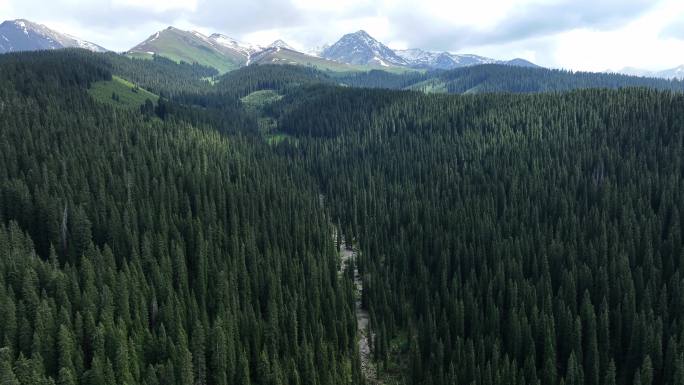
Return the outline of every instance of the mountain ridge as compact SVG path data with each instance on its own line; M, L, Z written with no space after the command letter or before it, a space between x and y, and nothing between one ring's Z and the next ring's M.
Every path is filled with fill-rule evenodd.
M373 37L364 30L346 34L333 44L324 44L313 48L300 50L279 39L266 46L242 41L221 33L213 33L208 36L196 31L187 31L172 26L154 33L124 53L137 57L164 56L176 61L195 62L215 68L221 72L226 72L254 63L273 63L307 65L335 71L379 69L394 70L447 70L482 64L501 64L523 67L540 67L534 63L522 58L503 60L476 55L414 48L408 49L393 49ZM68 48L81 48L96 52L110 51L93 42L51 29L44 25L24 19L5 20L0 25L0 53ZM631 75L675 79L684 79L684 64L676 67L658 71L653 71L630 67L606 71ZM160 37L170 39L166 42L159 41Z
M397 66L423 70L447 70L481 64L502 64L526 67L540 67L530 61L520 58L516 58L509 60L499 60L472 54L458 54L445 51L433 51L416 48L401 50L391 48L371 36L365 30L360 30L354 33L346 34L333 44L323 49L320 54L323 57L349 64L364 65L379 65L383 67Z
M215 34L207 36L197 31L186 31L170 26L165 29L156 32L146 39L126 52L129 55L147 57L151 55L163 56L176 61L194 62L213 67L222 72L227 72L245 65L252 53L250 47L236 40L220 34Z
M405 59L398 55L391 49L371 36L365 30L360 30L356 32L343 35L338 41L322 51L321 56L327 59L355 65L379 65L383 67L398 66L406 66L409 64Z
M293 64L311 66L333 71L346 71L376 69L385 69L391 71L450 69L471 65L494 63L529 66L536 66L528 62L501 61L476 55L429 51L420 49L402 50L393 50L363 30L343 35L334 45L327 44L308 50L297 50L280 38L266 46L244 42L221 33L213 33L207 36L200 32L183 30L172 25L153 34L124 53L132 57L148 58L157 55L179 62L196 63L214 68L223 73L251 64L259 63ZM94 43L53 30L43 25L24 19L4 21L0 26L0 53L18 51L27 51L76 47L98 52L109 51Z
M54 30L42 24L37 23L24 19L17 19L13 20L6 20L0 24L0 53L27 51L46 50L66 48L81 48L96 52L107 52L107 49L89 41L84 40L71 35Z

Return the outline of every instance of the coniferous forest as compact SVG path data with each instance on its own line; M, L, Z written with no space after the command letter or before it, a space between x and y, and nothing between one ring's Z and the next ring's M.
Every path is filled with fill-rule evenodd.
M75 50L0 55L0 383L13 385L188 384L312 384L639 385L684 384L684 218L684 99L680 82L640 82L622 76L523 71L482 65L456 74L389 75L374 73L341 77L300 66L252 65L220 76L210 68L162 59L142 60ZM119 108L94 97L90 90L97 82L109 82L120 76L161 97L135 108ZM354 306L357 297L370 316L372 378L362 371ZM452 95L395 89L432 80L446 81ZM342 266L337 248L342 240L359 254L352 266ZM364 289L356 291L353 269L357 267Z

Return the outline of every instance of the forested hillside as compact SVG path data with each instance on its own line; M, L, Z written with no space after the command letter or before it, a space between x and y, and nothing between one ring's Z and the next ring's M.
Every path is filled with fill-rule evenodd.
M218 77L208 68L159 59L145 61L73 50L0 56L0 383L27 384L314 384L628 385L684 384L684 97L677 82L632 85L561 73L550 78L499 74L501 88L481 88L484 94L458 95L351 87L351 78L336 77L305 67L254 65ZM88 91L95 84L118 76L161 97L130 109L100 100ZM361 372L354 301L359 297L370 318L371 372ZM406 88L408 75L360 74L353 86ZM336 247L343 238L359 257L342 273ZM450 73L413 74L412 81L424 82ZM491 75L501 67L472 67L467 73ZM357 265L363 291L354 291L354 270Z
M553 92L592 88L606 88L613 89L629 87L645 87L664 90L684 91L684 81L622 75L613 73L600 73L578 72L541 68L516 66L497 64L483 64L446 71L433 71L422 73L393 74L382 71L372 71L365 73L355 73L337 77L341 83L357 87L397 89L409 89L427 92L456 94L505 92L512 93L528 93Z
M319 88L304 90L283 99L279 127L296 138L296 145L280 144L279 152L294 162L303 162L319 180L334 216L359 241L364 282L364 302L371 313L371 326L376 334L374 352L379 371L396 369L393 361L404 356L408 384L680 384L684 379L683 298L682 200L684 95L644 90L580 91L566 94L521 96L497 95L460 97L384 91Z
M351 281L337 278L338 263L328 223L319 204L318 192L308 175L285 168L265 144L251 136L220 134L213 125L192 126L183 118L168 113L163 121L152 115L115 108L92 100L86 91L88 83L112 77L98 57L59 52L2 57L0 88L0 281L0 379L3 384L340 384L359 382L354 340L355 322L352 311Z

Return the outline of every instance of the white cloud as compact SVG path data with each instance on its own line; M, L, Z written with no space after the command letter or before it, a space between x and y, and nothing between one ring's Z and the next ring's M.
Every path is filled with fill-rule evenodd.
M609 69L618 70L626 66L655 70L660 70L684 64L684 40L661 38L662 27L671 21L675 21L684 11L684 3L677 1L663 1L659 6L630 23L619 28L606 31L599 31L591 29L579 29L567 32L555 37L554 62L567 68L597 71Z
M162 12L180 10L194 12L197 8L197 0L147 0L143 1L137 0L110 0L113 7L133 8L137 8L154 12Z

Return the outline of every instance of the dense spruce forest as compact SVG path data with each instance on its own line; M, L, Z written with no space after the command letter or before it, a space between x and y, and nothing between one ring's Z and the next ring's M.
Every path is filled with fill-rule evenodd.
M482 81L475 95L453 95L372 88L399 88L449 77L448 73L395 75L375 73L339 76L299 66L252 65L219 77L208 68L160 59L144 60L66 50L0 56L0 383L4 384L310 384L641 385L684 384L684 258L681 212L684 208L684 99L679 82L641 80L630 83L615 75L560 74L555 80L497 65L468 68L469 76L504 77L495 90ZM162 97L131 110L110 106L87 92L92 83L111 80L116 74ZM373 378L360 369L354 302L358 296L370 315ZM351 266L342 275L336 247L342 238L356 249L364 290L355 292ZM462 93L474 89L463 81L448 92Z
M219 133L210 126L193 126L170 115L164 120L137 112L120 111L92 99L85 91L89 83L112 76L100 57L71 52L0 56L0 133L0 306L1 322L0 383L7 384L344 384L360 382L355 350L351 283L337 278L337 261L328 220L320 206L317 189L308 174L287 169L265 143L249 135Z
M322 190L329 198L333 215L357 237L362 254L361 267L366 280L364 297L376 335L374 354L380 370L392 370L396 347L407 357L405 365L408 384L680 384L684 373L682 313L684 257L681 240L684 105L683 95L642 89L617 91L591 90L563 94L522 96L498 95L454 97L391 92L319 89L301 91L308 95L318 95L281 115L282 128L297 138L296 145L284 143L277 149L295 162L302 161L320 181ZM295 95L282 104L298 103L302 95Z

